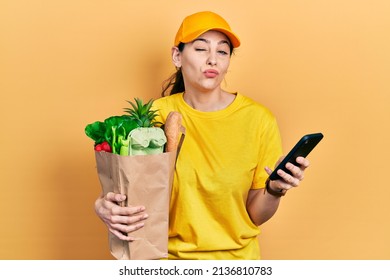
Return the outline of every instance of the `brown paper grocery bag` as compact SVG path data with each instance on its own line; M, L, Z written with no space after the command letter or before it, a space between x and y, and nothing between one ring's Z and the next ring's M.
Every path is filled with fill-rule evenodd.
M149 216L145 223L144 227L129 234L137 240L129 242L120 240L109 231L109 244L112 255L117 259L159 259L168 257L168 234L169 212L169 204L176 158L176 152L166 152L161 154L149 155L123 156L105 152L95 152L97 166L97 170L101 185L104 194L111 192L126 194L127 198L126 205L144 205Z

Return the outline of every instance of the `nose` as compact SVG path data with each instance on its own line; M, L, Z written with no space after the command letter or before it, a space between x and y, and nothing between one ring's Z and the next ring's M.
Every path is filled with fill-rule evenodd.
M214 66L218 63L217 62L215 54L211 53L210 54L207 60L207 65Z

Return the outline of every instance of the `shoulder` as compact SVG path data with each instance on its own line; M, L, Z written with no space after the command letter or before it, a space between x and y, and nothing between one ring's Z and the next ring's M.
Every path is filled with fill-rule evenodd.
M178 93L173 95L162 97L159 98L154 100L153 105L153 110L157 110L162 118L165 119L169 112L174 111L178 111L179 103L180 103L182 98L182 93Z
M239 99L240 107L242 110L246 110L248 112L246 113L251 113L253 117L259 117L264 118L275 119L275 115L273 113L269 108L255 100L247 96L237 93L237 98Z
M162 108L170 106L175 106L175 104L179 104L178 103L181 98L182 94L180 93L176 94L170 95L169 96L161 97L157 99L155 99L153 105L157 108Z

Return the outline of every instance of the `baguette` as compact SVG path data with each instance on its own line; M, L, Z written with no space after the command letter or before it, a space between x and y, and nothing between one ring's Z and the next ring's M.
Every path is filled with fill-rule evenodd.
M182 122L182 116L179 112L173 111L171 111L168 115L164 126L164 130L167 140L165 150L167 152L177 151L179 143L179 137L181 132Z

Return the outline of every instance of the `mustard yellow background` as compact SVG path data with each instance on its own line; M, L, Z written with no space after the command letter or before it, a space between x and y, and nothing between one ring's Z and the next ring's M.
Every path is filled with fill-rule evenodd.
M170 58L170 50L176 30L185 15L202 10L212 10L225 17L242 40L242 46L237 50L224 86L228 90L237 90L268 106L279 119L285 153L289 150L304 133L321 132L326 136L309 158L312 164L301 186L284 197L278 213L263 228L260 238L263 259L390 259L390 185L389 181L390 137L390 2L386 0L343 0L210 1L58 0L0 0L0 7L0 149L0 259L110 259L106 228L95 214L93 204L100 191L95 165L92 141L84 135L84 125L122 112L127 100L137 97L146 99L159 97L162 81L174 71Z

